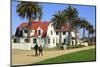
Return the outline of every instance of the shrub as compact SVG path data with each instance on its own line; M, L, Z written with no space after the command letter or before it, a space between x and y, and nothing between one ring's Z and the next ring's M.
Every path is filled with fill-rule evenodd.
M74 46L68 45L67 44L67 49L72 49L73 47Z

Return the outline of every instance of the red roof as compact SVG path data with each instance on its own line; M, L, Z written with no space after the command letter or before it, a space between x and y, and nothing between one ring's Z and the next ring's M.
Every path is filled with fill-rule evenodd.
M32 33L34 34L30 37L34 37L32 36L37 37L40 35L37 34L37 30L39 27L43 30L42 35L42 37L45 37L47 33L48 25L51 23L49 22L37 21L33 21L31 25L31 30L34 30L35 32L36 33ZM62 27L62 31L68 31L69 29L69 25L68 24L64 24ZM24 23L26 22L22 23L18 28L21 28L28 27L28 23ZM55 31L61 31L59 29L55 29Z
M37 32L37 28L39 28L40 27L43 31L42 35L43 37L46 36L48 26L50 23L51 22L47 22L37 21L33 21L31 25L31 30L34 30L35 32L33 36L37 37L38 36ZM21 28L29 26L28 25L28 23L23 23L17 28Z
M68 24L64 24L63 26L62 24L62 30L61 31L69 31L69 25ZM55 29L55 31L59 31L61 30L59 29Z

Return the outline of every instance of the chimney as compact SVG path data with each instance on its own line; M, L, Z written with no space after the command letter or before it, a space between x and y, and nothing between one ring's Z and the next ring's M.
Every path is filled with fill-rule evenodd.
M41 17L39 17L38 21L41 21Z
M32 17L31 20L32 23L34 21L34 17Z

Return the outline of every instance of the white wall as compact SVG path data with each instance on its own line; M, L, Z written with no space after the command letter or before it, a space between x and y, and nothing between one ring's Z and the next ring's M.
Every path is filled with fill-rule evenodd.
M27 33L24 32L25 29L23 29L22 32L23 32L23 36L27 37ZM30 32L30 36L34 35L34 32L36 31L32 30Z
M60 34L56 35L56 31L55 33L53 26L52 25L52 23L48 26L47 35L50 40L50 44L48 44L48 47L53 47L57 45L55 44L60 42L59 41L59 35ZM61 37L62 37L61 41L63 44L65 38L66 40L66 45L68 41L68 33L67 31L65 35L63 35L63 32L61 32ZM75 37L75 33L73 32L71 32L72 37ZM53 31L53 34L51 36L51 31ZM53 39L55 39L55 43L53 43ZM75 44L75 40L73 40L74 42L74 46ZM78 39L78 43L79 45L79 41ZM57 38L57 42L56 41ZM79 36L79 33L78 34Z
M29 43L12 43L12 49L16 49L25 50L31 50L31 44Z
M50 44L48 44L48 47L55 47L56 45L56 43L59 43L59 35L60 34L56 35L56 31L55 33L53 26L52 27L52 23L48 26L47 35L50 40ZM64 40L65 38L67 43L68 33L67 31L65 35L63 35L63 31L61 34L62 37L61 42L65 41ZM53 34L51 36L51 31L53 31ZM55 43L53 43L53 38L55 41ZM57 42L56 41L57 38Z
M23 35L23 36L27 37L27 33L26 33L23 31L27 29L25 28L22 29ZM34 35L35 30L31 30L30 32L30 36ZM37 33L38 35L38 30L41 30L41 35L43 32L43 31L39 26L37 29Z

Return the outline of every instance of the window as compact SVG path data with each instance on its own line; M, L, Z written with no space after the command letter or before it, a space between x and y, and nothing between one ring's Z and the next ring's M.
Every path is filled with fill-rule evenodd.
M33 43L36 43L37 41L37 39L33 39Z
M20 31L20 37L23 37L23 33L24 32Z
M72 37L72 40L76 39L74 38L76 37Z
M63 35L66 35L66 32L63 32Z
M72 45L74 45L74 41L72 41Z
M35 33L37 33L37 30L35 30Z
M56 44L58 42L56 38Z
M56 47L57 46L60 44L56 43Z
M66 43L66 39L65 38L63 42Z
M53 43L55 43L55 40L53 38Z
M51 31L51 36L53 33L53 31Z
M28 39L24 39L25 42L28 42Z
M50 39L48 39L48 44L50 44Z
M15 39L14 38L13 43L16 43L17 41L17 39Z
M27 30L25 28L24 32L27 33Z
M56 32L56 35L60 34L58 33L60 32Z
M38 35L42 34L41 33L40 29L39 31L38 29Z

